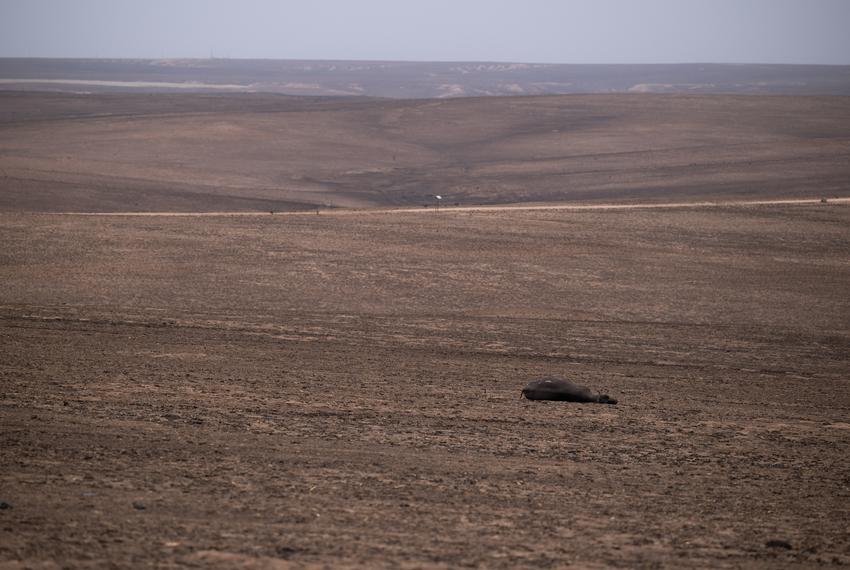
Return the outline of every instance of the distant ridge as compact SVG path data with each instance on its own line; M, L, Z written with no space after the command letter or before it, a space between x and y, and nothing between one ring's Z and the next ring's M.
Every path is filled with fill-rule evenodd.
M597 65L481 62L413 62L302 60L170 59L88 59L0 58L0 90L162 92L255 92L318 96L348 96L402 98L438 98L461 97L609 93L659 93L793 95L850 95L850 66L750 64L683 64Z

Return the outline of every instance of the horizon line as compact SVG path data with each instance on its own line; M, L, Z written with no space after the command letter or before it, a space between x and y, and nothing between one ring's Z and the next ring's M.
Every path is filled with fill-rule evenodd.
M175 60L198 61L274 61L307 62L364 63L427 64L435 63L456 64L499 64L549 66L673 66L700 65L723 66L798 66L821 67L850 67L850 62L844 63L756 62L695 61L679 62L608 62L603 63L577 62L549 62L535 61L471 59L445 60L392 59L300 58L274 57L230 57L226 56L198 57L169 56L159 57L138 57L120 56L114 57L92 56L38 56L0 55L0 60L20 59L31 60L122 61L171 61Z

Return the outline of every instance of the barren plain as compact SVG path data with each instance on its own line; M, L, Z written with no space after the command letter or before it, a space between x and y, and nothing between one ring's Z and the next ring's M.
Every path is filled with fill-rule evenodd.
M386 102L253 96L2 94L0 136L0 415L0 568L578 568L830 568L850 565L850 213L848 167L848 103L842 98L771 98L632 96ZM555 373L618 398L617 406L522 401L520 391L528 379ZM468 208L421 208L421 200L438 193ZM807 203L743 204L736 199L816 198ZM469 204L522 202L539 208L474 209Z
M119 566L386 567L785 567L850 564L848 525L850 428L848 417L850 207L842 204L605 211L529 211L174 217L2 215L2 297L2 498L0 555L8 567ZM558 373L620 398L617 407L520 401L519 392L526 380L543 373ZM769 540L787 541L791 549L766 547Z

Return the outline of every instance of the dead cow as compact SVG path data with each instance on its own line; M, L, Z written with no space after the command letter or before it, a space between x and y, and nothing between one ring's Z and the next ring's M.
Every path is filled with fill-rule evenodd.
M548 376L530 381L522 391L522 396L530 400L547 400L589 403L617 404L617 400L612 398L607 395L594 393L588 387L575 384L563 378L552 376Z

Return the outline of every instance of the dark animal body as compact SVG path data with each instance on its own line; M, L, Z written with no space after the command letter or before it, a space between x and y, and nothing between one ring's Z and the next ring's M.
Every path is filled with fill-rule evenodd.
M607 395L594 393L588 387L575 384L563 378L549 376L530 381L522 391L522 396L530 400L544 400L565 401L587 403L593 403L616 404L618 400L611 398Z

